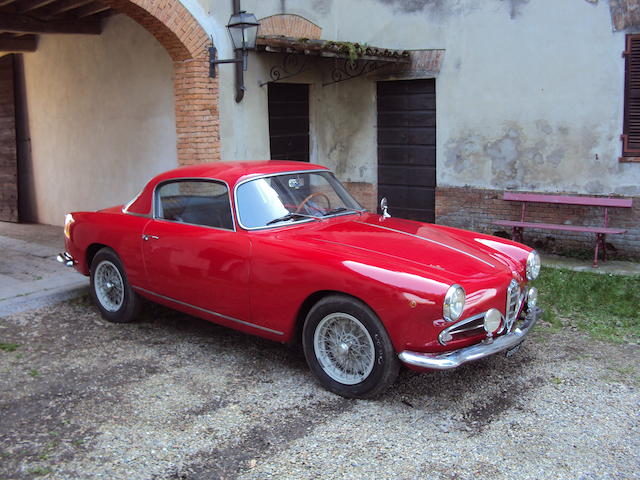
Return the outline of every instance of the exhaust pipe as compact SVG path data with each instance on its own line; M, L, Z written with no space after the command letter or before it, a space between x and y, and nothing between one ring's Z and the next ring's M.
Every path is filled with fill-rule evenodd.
M74 263L74 259L73 258L69 253L65 252L61 253L59 253L56 258L57 261L64 264L65 266L69 267L73 267Z

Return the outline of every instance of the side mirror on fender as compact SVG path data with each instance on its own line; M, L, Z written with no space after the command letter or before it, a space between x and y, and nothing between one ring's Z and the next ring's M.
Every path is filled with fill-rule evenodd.
M382 218L390 218L391 216L388 212L388 202L386 197L383 197L380 202L380 207L382 214Z

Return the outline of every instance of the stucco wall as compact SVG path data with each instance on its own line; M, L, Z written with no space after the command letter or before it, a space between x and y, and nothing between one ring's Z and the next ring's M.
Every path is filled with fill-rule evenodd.
M631 195L640 195L640 165L620 163L624 66L624 32L614 30L608 1L572 0L488 0L482 3L475 0L283 0L243 0L242 7L260 17L281 13L300 14L322 27L324 39L356 41L384 47L407 49L439 48L447 50L437 82L437 179L440 186L470 186L484 188ZM321 88L320 71L311 69L306 76L290 80L312 83L312 109L317 115L311 119L318 162L343 168L337 158L347 155L350 181L376 182L375 80L355 80L331 87ZM241 105L233 103L233 68L221 66L221 119L231 119L221 130L223 159L258 158L268 154L266 90L257 86L257 79L265 80L274 62L269 54L251 55L247 83L247 93ZM202 6L219 18L227 19L231 10L227 0L201 0Z
M61 225L65 212L98 209L128 201L152 175L176 166L176 132L171 59L164 48L144 29L128 17L117 15L109 19L101 36L42 36L37 52L24 55L26 88L31 146L31 160L22 169L21 195L25 220Z

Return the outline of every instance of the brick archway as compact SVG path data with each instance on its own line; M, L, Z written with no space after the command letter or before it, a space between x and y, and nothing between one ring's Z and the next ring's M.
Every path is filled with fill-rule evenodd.
M185 165L220 160L218 97L218 86L217 79L208 78L209 65L207 48L211 42L206 32L179 0L106 0L108 4L117 11L129 16L146 29L164 46L174 62L174 89L176 120L178 164Z

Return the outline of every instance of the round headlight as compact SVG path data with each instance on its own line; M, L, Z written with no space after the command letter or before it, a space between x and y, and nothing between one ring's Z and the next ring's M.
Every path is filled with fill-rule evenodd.
M484 328L486 332L491 334L495 332L500 328L501 324L501 315L500 311L494 308L490 308L485 315L484 322Z
M528 280L534 280L538 277L540 270L541 263L539 254L533 249L529 254L527 259L526 266L526 276Z
M444 319L451 322L459 319L462 313L464 308L466 295L464 289L458 285L452 285L448 290L444 298L443 311L443 315Z

